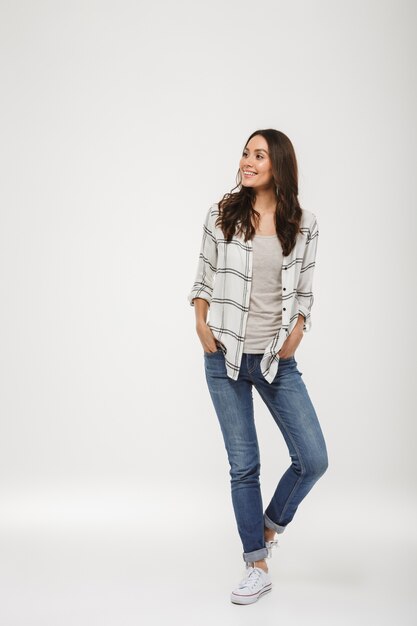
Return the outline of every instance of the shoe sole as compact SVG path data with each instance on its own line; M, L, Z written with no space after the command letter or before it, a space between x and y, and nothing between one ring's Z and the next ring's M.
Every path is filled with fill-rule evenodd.
M246 596L242 595L242 596L232 593L231 598L231 602L235 604L247 605L255 602L263 595L271 591L272 589L272 583L270 583L257 593Z

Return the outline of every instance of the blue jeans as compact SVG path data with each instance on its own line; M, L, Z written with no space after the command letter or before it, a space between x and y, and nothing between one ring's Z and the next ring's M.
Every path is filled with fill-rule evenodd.
M316 413L294 356L280 359L277 374L272 384L265 380L260 369L261 354L243 354L238 380L234 380L227 376L223 351L219 348L215 353L204 352L204 361L207 384L220 425L230 466L232 501L238 530L243 546L243 558L246 563L264 559L269 554L265 546L264 526L272 529L281 534L293 518L300 503L329 466L326 445ZM264 513L260 487L260 456L254 418L252 388L253 384L270 411L286 442L292 462L279 481L272 498Z

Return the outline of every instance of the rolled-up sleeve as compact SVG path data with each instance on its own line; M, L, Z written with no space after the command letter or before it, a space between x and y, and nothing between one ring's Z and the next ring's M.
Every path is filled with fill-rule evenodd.
M218 214L211 206L205 217L203 228L203 232L195 280L192 288L188 295L188 300L191 306L194 306L193 298L204 298L210 305L212 296L217 264L217 241L215 237L215 222Z
M307 333L311 328L312 324L311 315L311 310L314 302L313 287L313 281L316 259L319 230L318 227L317 217L313 214L313 219L308 231L307 238L303 260L298 283L296 291L296 295L298 303L298 313L303 315L305 319L303 329Z

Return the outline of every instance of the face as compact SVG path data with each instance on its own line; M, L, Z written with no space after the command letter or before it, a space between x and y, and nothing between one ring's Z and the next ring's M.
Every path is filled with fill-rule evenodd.
M268 150L268 145L266 139L260 135L254 135L250 140L243 151L239 166L242 179L242 186L251 187L255 189L272 187L274 183L272 170L272 166Z

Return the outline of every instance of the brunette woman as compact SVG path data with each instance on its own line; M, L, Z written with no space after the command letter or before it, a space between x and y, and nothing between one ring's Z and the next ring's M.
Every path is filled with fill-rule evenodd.
M299 505L328 467L326 444L316 413L297 363L295 353L304 335L311 327L311 310L314 300L312 287L319 230L316 214L300 207L298 199L298 169L293 145L285 134L275 129L256 130L248 139L241 156L236 187L208 210L205 218L196 278L188 299L195 308L197 333L203 348L206 380L222 433L230 467L232 501L238 530L242 543L246 574L231 594L231 602L239 604L250 604L273 588L266 561L277 542L276 534L282 534L293 518ZM265 403L286 442L292 463L277 482L277 487L264 511L260 487L260 458L255 425L252 390L254 386Z

